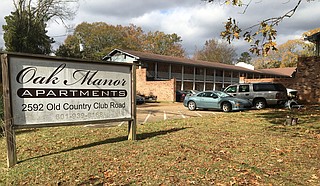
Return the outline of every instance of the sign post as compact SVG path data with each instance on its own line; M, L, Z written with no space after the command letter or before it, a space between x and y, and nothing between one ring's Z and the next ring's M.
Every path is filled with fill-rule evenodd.
M2 79L3 85L3 92L4 112L4 131L6 139L7 149L7 166L9 167L13 167L17 162L16 147L15 132L13 128L12 118L10 100L9 84L9 80L6 74L8 74L8 65L7 56L5 55L1 55L2 67L2 75L3 75Z
M128 132L129 132L128 136L128 140L136 140L136 127L137 129L136 122L136 65L137 64L133 63L132 70L132 99L132 116L133 120L129 121L128 124Z
M135 78L135 65L127 63L83 61L76 59L66 59L54 57L35 56L18 54L4 54L1 56L3 73L4 107L5 132L7 140L8 160L8 167L15 165L17 161L14 129L80 125L103 123L107 125L107 123L119 121L128 121L129 125L128 136L129 140L136 140L136 131Z

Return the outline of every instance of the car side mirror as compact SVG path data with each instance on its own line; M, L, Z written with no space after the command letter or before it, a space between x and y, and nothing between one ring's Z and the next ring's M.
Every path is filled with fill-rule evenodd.
M213 95L212 98L215 99L219 97L217 95Z

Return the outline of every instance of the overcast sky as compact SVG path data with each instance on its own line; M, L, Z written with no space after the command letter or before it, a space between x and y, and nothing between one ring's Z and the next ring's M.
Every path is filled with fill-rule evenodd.
M79 0L79 7L75 19L71 21L66 21L66 24L73 28L83 22L97 22L101 21L109 24L126 26L132 24L141 27L145 32L152 31L162 31L168 34L175 33L182 37L182 45L189 55L193 54L196 48L201 49L204 45L205 41L214 38L220 38L220 33L224 28L224 23L230 16L238 19L240 26L245 28L258 23L262 19L279 16L287 12L295 6L298 0L252 0L250 5L243 15L244 7L233 7L224 5L203 3L201 0ZM284 43L288 40L301 38L302 33L308 30L320 27L320 0L315 0L314 2L308 3L304 0L299 8L292 18L284 20L278 27L278 36L277 40L278 44ZM48 35L54 38L56 42L54 48L63 43L68 31L63 25L51 20L48 27ZM9 14L13 9L13 5L12 0L1 0L0 13L0 23L1 27L0 34L0 47L4 47L2 26L5 22L4 17ZM233 45L239 54L248 50L250 45L244 42L234 42ZM243 0L243 2L248 2L249 1Z

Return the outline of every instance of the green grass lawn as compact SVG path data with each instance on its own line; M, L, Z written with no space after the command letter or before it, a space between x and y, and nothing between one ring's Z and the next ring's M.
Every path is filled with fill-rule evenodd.
M282 109L253 110L245 112L220 113L203 117L149 123L137 126L137 141L127 141L127 126L108 128L89 128L81 126L47 128L20 130L16 132L16 137L18 164L12 168L7 169L5 139L0 137L0 185L260 185L320 185L320 106L310 106L300 112L292 112ZM299 118L297 126L282 126L288 114Z

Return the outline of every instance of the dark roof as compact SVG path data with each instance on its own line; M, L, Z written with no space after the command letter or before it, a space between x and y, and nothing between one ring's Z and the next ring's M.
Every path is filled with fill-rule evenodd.
M292 77L293 73L296 71L296 67L288 67L284 68L277 68L265 69L261 69L257 70L265 74L270 74L282 76L287 76Z
M112 56L119 52L135 58L136 60L147 61L159 62L168 63L172 63L185 65L198 66L209 67L219 69L229 70L247 73L264 74L289 77L291 76L279 73L267 72L263 72L259 70L253 70L238 66L225 64L216 62L211 62L199 60L194 60L186 58L177 57L169 56L162 55L136 51L130 50L119 49L115 49L108 54L108 55L103 58L103 60L105 60L111 56Z
M315 43L315 42L320 40L320 32L316 32L318 33L315 33L311 35L306 37L306 41L307 40L311 42Z

